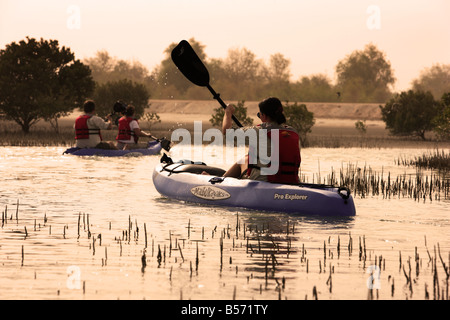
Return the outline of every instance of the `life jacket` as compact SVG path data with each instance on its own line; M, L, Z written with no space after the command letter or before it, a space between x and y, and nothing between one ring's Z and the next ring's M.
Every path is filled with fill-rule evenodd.
M278 171L276 174L267 176L268 182L287 184L299 184L299 179L298 174L301 161L299 142L299 137L296 132L287 128L282 128L280 129L271 129L274 130L279 130L279 139L278 143L279 149L279 158ZM255 165L251 164L251 160L249 155L248 159L248 163L247 175L250 176L252 169L257 169L261 170L261 168ZM268 130L268 136L271 140L271 130ZM272 162L268 166L274 165Z
M75 139L79 140L80 139L89 139L90 134L91 135L99 135L101 140L102 140L102 135L101 137L100 129L92 129L88 128L87 121L93 116L91 115L81 115L76 119L75 124Z
M137 121L137 120L131 117L123 117L119 119L118 126L118 134L116 138L116 140L120 140L125 141L130 140L132 136L133 137L136 144L138 141L139 137L135 135L134 131L130 129L130 124L133 120Z

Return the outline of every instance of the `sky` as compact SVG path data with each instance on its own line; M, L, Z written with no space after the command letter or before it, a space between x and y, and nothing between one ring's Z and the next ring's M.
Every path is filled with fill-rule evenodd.
M92 57L100 50L105 50L118 59L139 61L151 71L165 58L164 50L171 44L186 39L194 38L205 46L205 52L208 58L226 58L229 49L246 48L254 53L258 58L268 62L271 54L280 53L290 60L291 80L296 81L301 77L320 73L325 74L334 82L336 78L335 69L338 62L356 50L363 50L366 44L374 43L390 62L397 80L394 89L398 91L409 89L413 80L418 78L421 71L436 64L450 64L450 0L236 0L129 0L125 1L109 0L0 0L0 50L12 42L18 42L28 37L58 40L61 46L70 47L78 60Z

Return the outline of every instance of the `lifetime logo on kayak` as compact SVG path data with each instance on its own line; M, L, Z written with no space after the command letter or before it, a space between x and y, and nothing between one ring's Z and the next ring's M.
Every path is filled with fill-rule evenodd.
M281 194L275 193L274 196L274 200L307 200L308 196L306 195L291 194L285 193L287 194Z
M224 200L230 198L231 196L228 192L224 190L217 187L207 186L199 186L191 189L191 193L195 196L202 199L209 200Z

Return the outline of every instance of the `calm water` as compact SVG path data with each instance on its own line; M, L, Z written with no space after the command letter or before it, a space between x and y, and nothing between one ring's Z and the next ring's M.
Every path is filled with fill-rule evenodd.
M385 199L381 196L355 197L357 216L342 219L299 217L282 214L199 206L168 200L158 194L152 183L152 171L160 156L133 158L81 158L62 154L65 148L27 148L3 147L0 156L0 170L2 181L0 188L0 207L4 217L0 231L0 299L308 299L312 299L314 288L319 299L366 299L371 291L377 299L424 299L427 293L430 299L449 295L437 244L446 267L450 264L450 200L417 201L407 198ZM311 149L302 150L302 174L310 182L350 164L360 167L369 167L378 172L390 173L392 177L403 174L416 174L416 169L396 166L395 160L401 157L408 159L421 154L427 150L409 149ZM375 270L375 286L378 290L369 291L370 270ZM433 282L435 257L438 280ZM410 273L411 286L406 278ZM422 171L426 175L432 171Z

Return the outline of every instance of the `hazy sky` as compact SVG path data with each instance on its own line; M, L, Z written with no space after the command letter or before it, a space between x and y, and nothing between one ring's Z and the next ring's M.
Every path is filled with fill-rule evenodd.
M97 51L105 49L113 56L122 59L135 59L147 66L150 71L164 58L164 50L172 43L193 37L206 46L205 51L208 57L225 58L229 49L245 47L267 62L271 54L280 52L291 61L292 80L297 80L300 76L324 73L335 81L335 65L354 50L362 50L366 44L371 42L384 52L391 63L397 80L395 90L404 90L409 88L411 81L419 76L420 71L436 63L450 64L450 0L235 0L129 0L125 1L107 0L54 0L0 0L0 49L4 48L7 43L23 40L26 36L58 40L60 44L71 48L77 58L82 59L94 56Z

